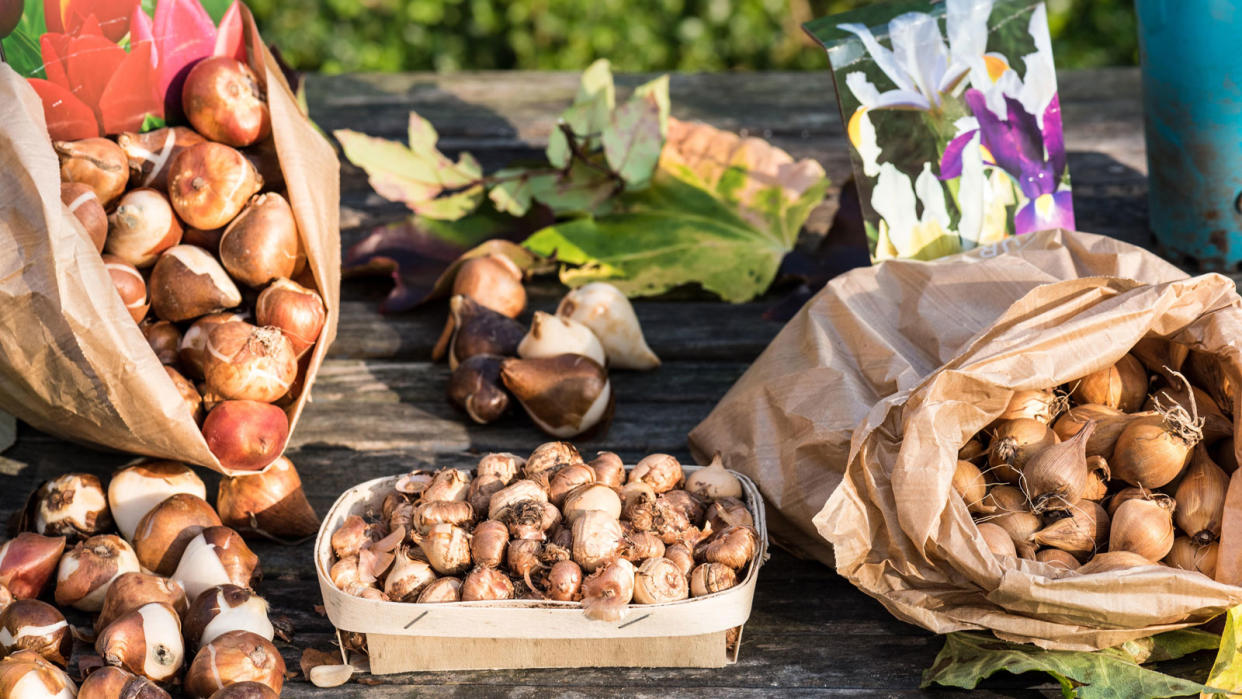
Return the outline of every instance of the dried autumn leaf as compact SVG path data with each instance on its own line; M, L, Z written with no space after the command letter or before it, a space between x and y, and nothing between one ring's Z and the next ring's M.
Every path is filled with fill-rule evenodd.
M337 665L342 663L342 657L339 651L329 651L312 648L305 648L302 652L299 665L303 676L309 676L310 670L321 665Z
M437 150L438 135L431 123L411 111L409 121L409 146L345 129L334 132L347 158L353 163L367 172L371 186L384 198L402 203L421 215L442 220L456 220L473 211L483 199L482 169L472 155L463 152L456 164Z

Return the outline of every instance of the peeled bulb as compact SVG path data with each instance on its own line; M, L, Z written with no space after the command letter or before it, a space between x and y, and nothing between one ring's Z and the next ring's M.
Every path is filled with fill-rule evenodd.
M613 395L607 374L602 365L587 357L571 354L563 354L558 356L535 359L506 359L501 366L501 378L535 423L548 434L561 439L572 437L594 429L606 427L611 420L613 405Z
M694 495L713 500L723 497L741 498L743 492L740 480L725 469L720 455L716 454L708 466L689 474L686 478L685 489Z
M318 530L319 520L308 501L296 468L287 458L279 457L265 469L252 475L225 476L221 479L216 504L223 524L243 533L252 533L282 542L295 542L313 535Z
M92 671L83 681L77 695L77 699L169 699L168 693L144 677L140 677L118 667L106 666Z
M140 563L147 569L162 575L171 575L176 568L188 543L206 527L220 526L220 520L214 509L200 497L184 493L178 493L167 498L144 516L139 522L132 540L134 549Z
M594 573L583 580L581 588L584 614L592 620L618 622L624 617L626 607L633 598L635 583L635 568L629 561L619 558L597 569Z
M540 311L536 311L529 331L522 339L517 348L518 356L526 359L556 356L562 354L575 354L589 357L601 365L607 364L604 350L598 339L590 328L574 320L551 315Z
M95 624L95 630L103 630L114 620L150 602L160 602L169 606L179 615L183 615L188 607L186 595L180 584L167 578L143 572L128 572L117 577L108 588L103 604Z
M65 536L74 541L111 529L112 519L100 480L92 474L71 473L59 476L43 484L35 494L34 528L37 533L49 536Z
M166 604L156 602L144 605L120 617L107 626L96 639L95 648L106 664L118 666L157 682L169 680L180 670L184 659L184 648L182 639L180 619L174 610Z
M184 687L189 695L198 699L207 699L215 692L230 684L246 681L255 681L266 685L279 694L284 682L285 664L282 657L271 641L252 632L240 630L223 633L199 650L185 676Z
M108 589L116 578L126 573L139 571L139 563L133 550L127 542L115 535L98 535L79 543L71 550L63 555L59 563L55 593L56 603L89 612L97 612L102 608Z
M0 654L7 655L18 650L33 651L49 661L63 667L67 665L72 653L73 635L63 614L50 604L36 600L16 600L0 611Z
M197 246L185 244L169 248L160 255L152 270L149 283L152 305L157 316L165 321L183 322L238 306L243 300L240 290L211 253Z
M634 310L626 297L613 285L603 282L594 282L569 292L562 300L557 309L558 316L576 321L591 329L599 339L610 365L616 368L646 370L659 366L660 360L647 345Z
M206 492L204 483L190 468L179 462L147 460L120 470L113 475L108 487L108 503L113 517L122 536L132 541L139 519L169 496L179 493L191 494L205 500Z
M230 584L207 588L197 597L184 616L184 635L189 650L195 651L202 645L210 643L224 633L239 630L250 631L271 641L274 636L274 628L269 619L267 602L246 588Z
M249 587L258 565L258 557L251 551L237 532L225 526L207 527L188 541L177 567L170 577L185 589L188 598L195 599L207 589L218 585L231 584L243 587Z
M76 686L65 672L32 651L17 651L0 661L0 697L7 699L73 699L77 693Z

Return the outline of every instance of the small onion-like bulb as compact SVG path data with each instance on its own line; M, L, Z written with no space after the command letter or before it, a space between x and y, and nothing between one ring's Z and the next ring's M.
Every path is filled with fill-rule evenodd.
M1124 412L1132 412L1140 408L1147 393L1148 379L1142 364L1132 356L1127 354L1114 364L1091 373L1072 383L1073 388L1071 394L1079 403L1090 403L1106 405Z
M635 567L626 559L616 559L601 567L583 581L581 589L584 614L589 619L614 622L623 619L626 607L633 598L635 581Z
M735 586L738 581L735 571L731 568L722 564L709 562L701 564L692 570L689 577L691 596L700 597L729 589Z
M1102 506L1092 501L1081 501L1068 511L1068 516L1057 520L1036 532L1030 539L1037 545L1054 547L1082 558L1090 557L1107 540L1109 533L1109 516Z
M460 601L462 581L455 577L442 577L435 580L427 586L419 596L418 603L429 603L452 602Z
M583 576L581 567L575 562L571 560L562 560L553 564L547 576L547 589L544 594L549 599L560 601L576 601L581 599L581 588Z
M1017 418L996 423L989 452L988 462L995 476L1008 483L1017 484L1028 459L1033 455L1057 443L1059 439L1054 431L1042 422L1027 418Z
M508 528L504 523L497 520L486 520L475 527L472 533L470 546L472 559L476 565L492 567L498 567L504 562L509 540Z
M1112 521L1109 540L1111 552L1128 551L1142 556L1149 561L1158 561L1166 556L1172 547L1175 536L1172 518L1173 501L1138 498L1125 501L1118 506Z
M461 586L461 601L496 600L512 599L514 595L514 587L508 576L494 568L482 567L475 567L466 577Z
M562 467L553 474L549 481L549 500L556 506L562 506L568 494L579 487L595 483L595 471L587 465L579 463Z
M422 554L421 549L403 548L396 556L393 564L384 580L384 592L392 601L414 602L426 587L436 579L436 572Z
M686 479L680 462L673 456L666 454L651 454L640 460L633 470L629 473L628 482L635 482L640 481L649 484L657 494L663 493L678 487Z
M706 544L703 557L705 561L726 564L735 570L741 570L756 554L758 547L758 536L754 529L747 527L732 527L721 531L714 536Z
M706 499L713 500L723 497L729 497L738 498L742 497L742 486L740 480L725 469L720 455L716 454L708 466L693 472L686 477L685 490L692 494Z
M435 473L426 489L422 491L421 498L422 502L443 501L465 501L466 499L471 478L468 472L456 469L445 469Z
M1157 414L1132 420L1119 435L1109 462L1113 477L1144 488L1157 488L1169 484L1190 461L1194 445L1198 443L1200 435L1192 425L1183 425L1178 419Z
M1077 572L1083 575L1118 571L1143 566L1152 565L1152 561L1139 554L1129 551L1110 551L1097 554L1090 560L1078 568Z
M650 558L643 562L638 568L635 574L633 601L640 604L652 604L678 601L688 598L690 593L688 578L676 563L666 558Z
M979 532L987 548L996 556L1017 556L1015 544L1009 533L998 525L991 522L978 523Z
M492 495L490 499L487 514L489 519L504 519L506 510L520 502L532 500L540 502L548 502L548 496L546 491L533 481L524 479L515 481Z
M572 558L587 572L592 572L618 556L623 539L623 531L617 518L606 512L595 510L585 512L576 519L572 526L573 538Z
M975 513L982 513L984 509L984 502L987 492L987 483L982 473L973 463L963 460L958 460L952 481L953 488L963 500L970 512Z
M493 476L499 479L505 486L516 478L525 463L525 459L510 453L491 453L481 458L476 467L476 477Z
M597 454L596 458L591 461L589 465L595 473L595 478L597 482L616 488L620 487L625 483L626 474L623 462L619 456L612 452L604 451Z
M1173 496L1177 504L1174 516L1176 525L1198 543L1207 544L1219 538L1224 517L1226 493L1229 485L1229 476L1209 458L1201 445L1196 451L1191 463L1178 484Z
M677 565L684 575L690 575L696 564L692 550L684 543L679 542L668 546L664 550L663 557L671 561Z
M1219 543L1213 541L1206 544L1201 544L1189 537L1183 536L1176 538L1170 551L1163 560L1165 564L1175 568L1199 572L1211 578L1215 577L1219 547Z
M612 488L601 484L588 484L580 487L568 494L563 503L563 510L565 518L568 522L573 523L586 512L594 510L607 513L615 519L621 517L622 507L620 498Z
M1054 567L1072 571L1079 567L1079 562L1073 555L1065 551L1054 548L1049 548L1038 551L1036 555L1036 560L1046 563Z
M754 526L753 517L743 502L734 498L721 498L709 505L705 514L706 521L715 532L731 526Z
M432 567L441 575L455 575L465 571L470 565L469 536L463 528L449 524L435 524L422 539L420 545Z

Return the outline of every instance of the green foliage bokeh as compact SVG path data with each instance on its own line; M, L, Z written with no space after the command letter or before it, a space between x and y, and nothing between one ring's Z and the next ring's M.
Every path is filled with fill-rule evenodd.
M328 72L499 69L546 69L581 70L595 58L607 57L618 72L801 69L824 70L828 59L802 34L801 23L812 18L859 7L875 0L248 0L268 41L280 47L286 59L299 70ZM1135 64L1137 59L1136 23L1132 0L1048 0L1050 26L1058 67L1073 68Z

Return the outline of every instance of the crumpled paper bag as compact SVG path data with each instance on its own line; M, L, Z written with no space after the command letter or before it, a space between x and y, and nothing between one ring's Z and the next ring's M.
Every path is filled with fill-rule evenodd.
M1219 355L1230 373L1242 377L1242 304L1230 279L1210 274L1192 279L1148 251L1108 238L1069 231L1050 231L1018 237L935 262L895 261L851 272L833 281L801 310L691 436L691 449L700 460L720 451L726 465L750 475L780 514L768 522L779 540L834 565L838 571L900 618L936 632L989 628L1002 638L1064 649L1094 649L1206 620L1242 600L1242 589L1183 571L1153 567L1093 576L1067 574L1032 560L998 560L988 551L951 483L958 447L1002 412L1013 390L1059 385L1114 362L1149 332ZM1218 578L1242 583L1235 552L1242 544L1236 514L1229 513Z
M41 102L27 82L6 64L0 63L0 408L42 431L70 440L155 457L173 459L225 471L212 454L174 386L123 305L97 253L74 216L61 202L58 160L48 136ZM339 164L331 146L302 112L280 68L262 42L249 11L243 8L249 63L266 86L274 140L290 201L309 265L327 309L326 325L311 355L302 392L288 410L292 430L310 393L312 382L335 335L340 309Z

